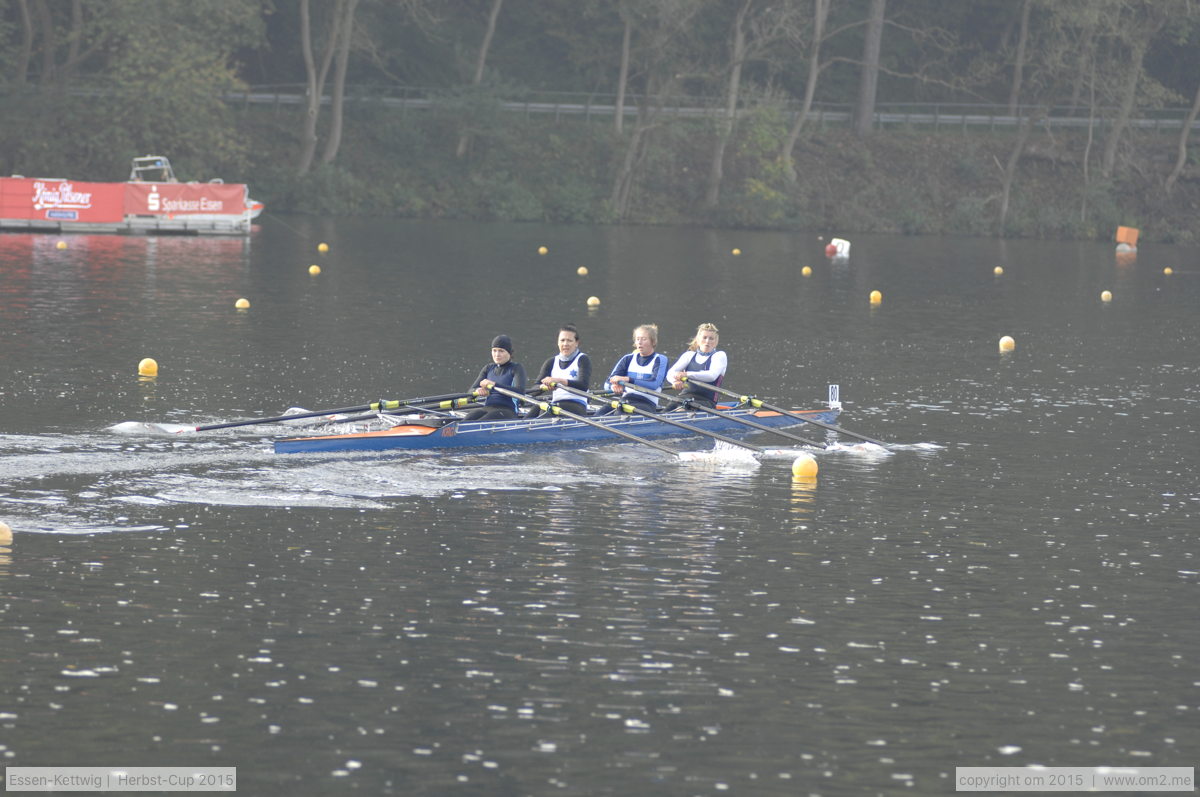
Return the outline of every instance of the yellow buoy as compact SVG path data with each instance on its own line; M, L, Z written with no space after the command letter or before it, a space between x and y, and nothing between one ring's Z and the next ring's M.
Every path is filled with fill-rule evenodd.
M999 343L999 350L1002 352L1012 351L1015 347L1015 340L1010 336L1007 335L1000 338Z
M158 364L153 358L143 358L138 365L138 373L142 376L156 376L158 372Z
M589 272L586 266L581 266L577 268L577 274L580 276L587 276Z
M587 305L591 307L599 306L601 302L599 298L595 296L590 296L587 300Z
M1173 274L1173 270L1170 266L1163 268L1163 272L1165 275L1169 275Z
M996 276L1001 276L1004 272L1003 266L997 266L992 270Z
M881 292L877 290L872 290L869 296L870 304L875 305L879 305L882 301L882 296Z
M243 298L238 298L235 303L235 309L247 309L250 307L250 303L247 299Z
M325 253L329 251L329 246L326 242L322 242L317 245L317 250L322 253Z
M314 264L309 266L308 272L312 275L318 275L321 273L321 269L319 265Z
M1112 293L1107 290L1103 290L1100 296L1101 301L1107 303L1112 301Z
M56 243L56 248L60 250L64 250L68 248L67 242L61 240Z
M0 546L6 546L12 544L12 529L6 524L0 521Z
M734 248L730 253L734 256L740 256L741 252L742 251L738 248Z
M540 246L537 251L539 255L546 255L548 252L548 248L545 246Z
M801 270L802 275L806 277L811 276L812 272L812 268L809 266L804 266Z
M808 454L802 454L794 460L792 467L792 475L799 478L811 478L817 475L818 467L816 459Z

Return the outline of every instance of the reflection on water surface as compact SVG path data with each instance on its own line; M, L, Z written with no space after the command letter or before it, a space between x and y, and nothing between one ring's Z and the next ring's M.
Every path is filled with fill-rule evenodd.
M849 263L825 261L818 241L773 233L269 219L247 240L73 236L61 251L54 236L0 235L0 517L15 533L0 543L0 613L8 629L0 754L8 765L238 765L243 789L258 794L324 794L351 786L381 794L857 794L945 792L956 766L1188 765L1198 742L1194 685L1197 480L1194 471L1200 385L1193 249L1147 246L1134 263L1117 264L1107 244L858 237ZM535 371L563 321L577 322L598 371L620 357L635 323L658 322L661 350L676 356L700 320L717 323L732 364L726 385L794 406L819 406L829 383L841 384L845 427L898 445L886 451L823 435L815 480L791 477L792 451L764 457L753 467L672 461L650 448L614 445L443 454L274 456L275 426L175 435L114 432L125 421L186 426L465 389L499 331L514 337L517 358ZM139 382L135 364L148 355L160 362L159 378ZM772 448L787 442L753 433L748 439ZM1011 354L996 351L1003 334L1018 342Z

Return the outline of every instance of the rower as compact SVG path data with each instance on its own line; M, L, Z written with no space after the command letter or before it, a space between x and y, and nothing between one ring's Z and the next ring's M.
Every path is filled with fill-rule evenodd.
M717 327L711 323L701 323L697 329L695 337L689 343L688 348L668 371L667 378L679 393L678 400L671 405L670 409L691 403L697 403L710 408L716 408L717 394L704 386L719 386L727 370L727 354L718 348L719 336ZM686 374L686 383L682 378Z
M493 362L484 366L470 389L477 396L486 397L483 407L470 411L463 417L464 421L504 420L517 417L518 400L497 392L493 392L491 388L498 386L520 393L524 393L526 384L526 374L523 366L512 361L513 347L511 339L508 335L501 334L495 337L492 343L491 353Z
M545 389L552 390L549 402L577 414L587 414L587 402L564 389L564 386L588 392L591 378L591 364L589 356L579 349L579 333L574 324L565 324L560 327L557 343L559 354L546 360L535 380ZM534 418L550 413L535 406L526 417Z
M653 411L658 410L658 399L651 395L637 391L638 386L658 391L666 378L668 360L664 354L654 352L658 341L658 327L653 324L643 324L633 330L634 351L623 356L613 368L608 378L606 388L612 390L625 401L644 410ZM615 410L611 407L596 414L610 414Z

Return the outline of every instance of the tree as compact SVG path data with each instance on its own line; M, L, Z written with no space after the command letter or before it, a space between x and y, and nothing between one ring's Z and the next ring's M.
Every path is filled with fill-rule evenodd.
M713 154L710 161L710 167L704 203L706 209L711 210L717 207L723 171L724 153L733 131L737 112L742 70L746 56L746 18L755 0L742 0L734 17L725 109L720 119Z
M886 4L887 0L870 0L870 5L860 73L860 82L854 118L854 130L857 137L866 137L872 131L880 65L881 46Z
M1020 96L1026 56L1026 46L1029 36L1029 23L1033 0L1023 0L1021 9L1018 40L1014 58L1013 75L1008 104L1010 117L1016 115Z
M498 17L504 0L492 0L492 4L483 38L477 56L471 87L479 87L483 80L486 62L491 43L496 30ZM460 160L466 156L471 139L470 129L466 129L461 133L456 149L456 157Z
M724 160L726 149L735 129L745 66L754 61L767 60L776 46L787 39L796 28L802 15L797 3L777 3L766 5L755 0L742 0L733 19L731 34L730 55L727 70L724 111L719 120L706 188L704 207L710 210L717 207L724 170Z
M325 37L319 65L314 56L310 0L300 0L301 42L306 74L306 111L302 136L302 146L296 174L301 177L310 171L318 142L317 128L327 76L336 52L338 66L335 74L332 110L333 117L329 139L321 162L330 163L336 155L341 136L345 77L357 0L337 0L329 10L325 27L328 31Z
M644 89L632 131L624 145L623 151L618 152L609 204L611 213L617 221L628 216L639 167L648 153L649 132L658 126L665 101L677 86L682 68L684 42L691 23L698 10L698 4L690 0L632 0L625 7L626 18L634 22L630 57L632 74L643 81Z
M1138 86L1143 76L1145 57L1151 42L1168 21L1168 4L1160 0L1136 0L1118 9L1120 24L1114 34L1127 52L1123 71L1125 76L1117 91L1118 111L1105 142L1101 164L1103 176L1111 176L1114 170L1118 145L1128 125L1137 102Z
M1176 181L1182 173L1188 157L1188 140L1192 126L1200 112L1200 87L1198 87L1190 110L1184 121L1177 143L1177 160L1165 181L1164 188L1168 198L1172 194Z
M65 86L74 76L81 64L96 54L107 41L102 24L97 24L96 19L107 15L94 12L86 16L83 3L79 0L52 5L45 0L33 0L32 10L28 0L17 0L17 9L20 20L21 40L16 59L14 84L25 85L35 54L35 43L40 40L41 61L37 82L43 86Z
M825 28L830 6L830 0L813 0L813 12L812 29L805 89L801 107L792 124L781 150L781 159L785 176L788 181L794 183L797 177L794 166L793 157L795 146L812 106L821 69L821 45L825 35ZM795 40L799 41L801 37L797 36Z
M624 113L626 92L628 81L633 22L624 9L624 4L619 4L618 9L622 24L622 38L621 53L614 113L614 131L619 137L623 131Z
M110 91L108 107L89 113L85 123L93 126L89 138L111 158L120 151L137 155L156 151L170 156L184 175L208 176L228 169L239 170L245 165L246 143L236 130L236 124L224 94L241 87L234 55L238 48L258 45L263 32L261 3L256 0L125 0L90 20L101 28L97 35L107 40L102 73Z
M30 61L32 57L34 36L33 21L28 5L28 0L16 0L20 15L22 35L20 49L17 58L17 64L15 82L19 87L26 83Z

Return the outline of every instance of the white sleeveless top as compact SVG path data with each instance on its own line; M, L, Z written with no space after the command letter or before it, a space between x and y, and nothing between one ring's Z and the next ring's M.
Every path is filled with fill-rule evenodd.
M649 361L645 366L639 365L637 352L633 352L626 371L630 377L636 376L647 382L653 377L654 367L660 357L659 353L652 354ZM657 408L659 402L657 397L638 391L633 385L626 385L626 395L637 395L650 402Z
M583 352L577 348L575 355L567 363L565 367L560 365L561 361L559 357L554 357L550 376L572 380L578 376L578 369L575 364ZM557 386L551 395L551 401L557 402L563 400L584 401L581 397Z

